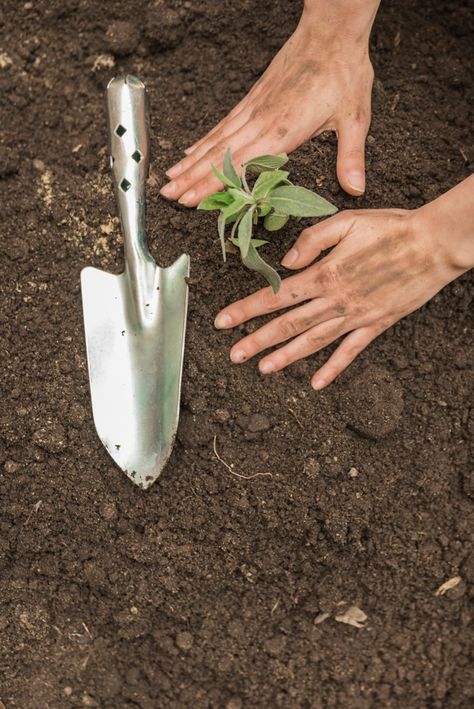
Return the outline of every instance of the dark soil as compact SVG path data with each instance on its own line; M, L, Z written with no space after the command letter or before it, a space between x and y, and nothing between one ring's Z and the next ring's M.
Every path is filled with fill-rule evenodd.
M434 708L471 707L474 695L470 598L473 593L474 446L472 273L446 288L431 303L380 337L334 385L319 395L310 389L309 376L328 353L309 358L272 378L261 378L253 362L234 368L227 357L230 343L240 335L215 332L211 321L220 307L260 286L259 278L244 271L236 258L222 265L213 216L185 210L158 197L166 168L245 93L295 26L300 3L212 0L162 2L71 0L3 1L1 22L0 271L1 310L0 549L0 708L55 709L77 706L154 709L164 707ZM144 494L116 469L95 434L90 411L79 283L80 269L88 263L118 273L122 267L121 241L108 169L103 92L110 75L130 70L147 82L152 106L153 169L148 192L148 226L152 252L164 266L185 250L192 256L192 281L181 421L173 456L160 481ZM337 187L334 137L317 139L295 152L291 165L295 180L318 189L340 207L419 206L465 178L473 164L473 17L467 1L397 2L382 6L371 40L376 74L373 121L368 146L368 192L362 201L351 200ZM295 224L266 249L275 264L299 231ZM368 617L361 629L335 620L346 605L359 607ZM213 455L214 436L219 455L241 475L272 474L244 479L233 474ZM438 586L457 575L463 580L444 595L434 595Z

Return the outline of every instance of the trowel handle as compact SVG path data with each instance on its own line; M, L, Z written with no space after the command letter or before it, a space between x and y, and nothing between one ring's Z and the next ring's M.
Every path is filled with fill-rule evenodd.
M125 241L125 254L127 265L133 270L139 268L141 262L151 259L146 245L145 228L145 186L149 164L149 144L147 94L144 84L134 76L128 75L112 79L107 86L106 95L110 148L110 162L114 180L117 203Z

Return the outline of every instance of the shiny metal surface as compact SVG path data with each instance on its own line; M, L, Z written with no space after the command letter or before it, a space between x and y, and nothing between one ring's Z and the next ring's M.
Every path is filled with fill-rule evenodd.
M83 269L81 276L82 297L93 416L98 435L114 460L138 486L146 489L158 478L171 453L178 423L188 295L189 258L185 253L167 268L159 268L148 251L145 232L145 185L149 161L149 149L146 90L142 82L129 75L111 80L106 91L112 169L117 203L124 237L125 273L115 275L90 267Z

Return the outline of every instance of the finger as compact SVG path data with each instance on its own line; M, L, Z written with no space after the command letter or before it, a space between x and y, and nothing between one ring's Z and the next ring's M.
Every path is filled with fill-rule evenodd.
M242 109L234 118L227 118L219 128L212 131L206 139L188 156L182 159L165 173L170 178L174 178L188 170L202 157L216 145L223 141L231 136L249 120L251 112L251 107Z
M221 310L215 318L214 325L217 329L230 329L258 316L270 313L302 302L312 297L312 293L307 290L307 279L302 278L303 273L284 279L278 293L274 293L271 287L263 288Z
M196 206L204 197L217 190L222 188L222 184L217 179L209 168L209 160L203 158L196 170L193 167L189 172L193 172L192 177L183 176L183 183L188 181L187 189L179 198L179 202L184 205L190 207ZM274 143L269 136L264 136L257 141L251 140L238 150L233 152L233 162L238 173L240 173L242 164L260 152L274 152ZM221 149L221 160L211 161L215 164L222 165L224 153L227 148L224 145ZM177 178L178 183L182 178ZM249 137L253 133L248 133ZM245 134L243 138L245 141Z
M354 119L350 121L346 120L337 129L338 141L337 170L338 180L345 191L355 196L359 196L363 194L365 190L365 141L368 130L368 121L362 118L358 120Z
M335 246L346 236L354 222L355 217L353 212L345 211L326 220L318 224L303 230L293 246L284 257L281 262L284 267L292 269L300 269L310 264L320 255L323 250Z
M181 203L187 206L194 206L197 202L195 196L194 185L202 179L212 177L211 164L221 169L226 149L231 146L233 157L233 162L237 170L240 165L243 147L253 144L261 130L261 126L252 120L230 136L215 145L209 150L187 170L165 185L160 191L163 196L172 199L180 199Z
M320 323L337 316L339 308L336 303L324 298L317 298L306 304L274 319L237 343L232 348L230 354L231 361L237 364L246 361L258 353L298 335Z
M259 369L262 374L269 374L279 371L294 362L318 351L322 349L347 332L351 328L345 317L339 317L320 324L308 330L294 339L285 346L265 357L259 363Z
M311 381L312 387L316 390L321 390L332 382L345 369L350 365L353 361L377 336L378 332L373 327L364 327L353 331L347 336L327 361L313 376Z

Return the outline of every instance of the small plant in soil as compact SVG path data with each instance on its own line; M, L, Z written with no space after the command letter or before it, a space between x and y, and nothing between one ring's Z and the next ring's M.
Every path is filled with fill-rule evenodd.
M232 225L228 241L240 251L242 261L246 267L261 274L271 286L274 292L278 292L281 282L279 275L259 254L258 249L269 241L252 237L253 227L262 219L264 228L269 232L276 231L284 227L290 217L321 217L335 213L338 209L325 199L310 190L293 184L289 179L289 172L281 169L288 162L288 157L285 153L255 157L242 165L242 173L241 178L233 166L230 147L226 152L222 172L213 165L211 167L215 175L224 185L224 190L208 195L197 207L202 210L219 210L218 229L224 262L227 248L225 235L226 227ZM248 175L253 177L252 184L248 183Z

